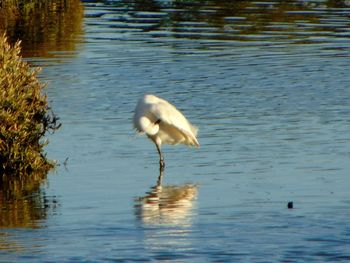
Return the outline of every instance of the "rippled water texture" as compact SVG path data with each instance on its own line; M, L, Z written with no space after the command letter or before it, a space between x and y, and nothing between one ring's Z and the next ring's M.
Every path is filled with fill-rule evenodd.
M48 94L51 104L63 125L61 130L49 138L48 154L63 164L50 175L38 198L42 200L22 209L42 211L43 215L29 217L32 224L3 224L0 233L0 261L49 262L143 261L214 262L329 262L350 260L350 183L349 178L350 158L350 6L349 1L190 1L137 1L120 1L100 3L89 1L84 4L83 34L78 36L73 51L50 52L50 58L40 57L27 58L33 63L44 67L40 76L49 83ZM166 168L160 184L157 152L152 142L133 133L131 121L136 102L143 93L154 93L169 100L180 108L193 124L198 125L200 149L164 146ZM294 209L287 209L287 202L293 202ZM8 213L23 208L12 206Z

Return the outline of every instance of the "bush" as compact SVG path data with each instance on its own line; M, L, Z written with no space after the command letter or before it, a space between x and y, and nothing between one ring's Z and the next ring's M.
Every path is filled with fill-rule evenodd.
M31 174L35 174L35 180L45 177L48 171L55 166L54 162L47 159L43 149L47 142L44 138L45 132L52 132L59 128L58 119L49 108L46 95L42 93L44 86L37 78L38 69L32 69L27 62L23 61L19 54L20 52L20 42L18 42L12 47L7 43L7 39L5 35L0 36L0 181L1 185L10 179L20 179L27 178Z

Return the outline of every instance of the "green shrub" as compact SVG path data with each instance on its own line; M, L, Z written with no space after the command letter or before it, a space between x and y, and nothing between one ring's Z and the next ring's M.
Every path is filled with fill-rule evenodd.
M20 52L20 42L17 42L12 48L8 43L5 35L0 36L0 184L11 179L27 179L29 174L35 174L35 180L45 177L48 171L55 166L54 162L47 159L43 149L47 142L44 137L45 133L55 131L60 126L57 122L57 118L49 108L46 95L42 93L44 86L37 78L38 69L31 68L27 62L23 61L19 54Z

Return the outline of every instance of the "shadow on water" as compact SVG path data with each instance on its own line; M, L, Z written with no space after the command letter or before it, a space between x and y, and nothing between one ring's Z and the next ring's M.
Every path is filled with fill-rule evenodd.
M137 219L141 221L143 224L157 226L157 225L174 226L190 226L193 219L195 206L195 201L198 194L198 186L194 184L172 185L162 185L163 172L161 171L156 185L151 187L149 191L147 191L145 196L136 198L135 203L135 211Z

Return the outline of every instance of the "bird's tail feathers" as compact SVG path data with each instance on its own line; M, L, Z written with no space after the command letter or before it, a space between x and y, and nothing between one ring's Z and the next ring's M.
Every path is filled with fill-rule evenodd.
M197 139L195 138L194 137L192 142L195 147L200 147L200 145Z
M199 147L200 146L198 141L196 137L198 133L199 128L196 126L190 124L190 127L192 132L194 136L195 137L191 138L191 144L197 147Z
M199 128L196 126L190 124L190 127L192 132L194 136L197 136Z

